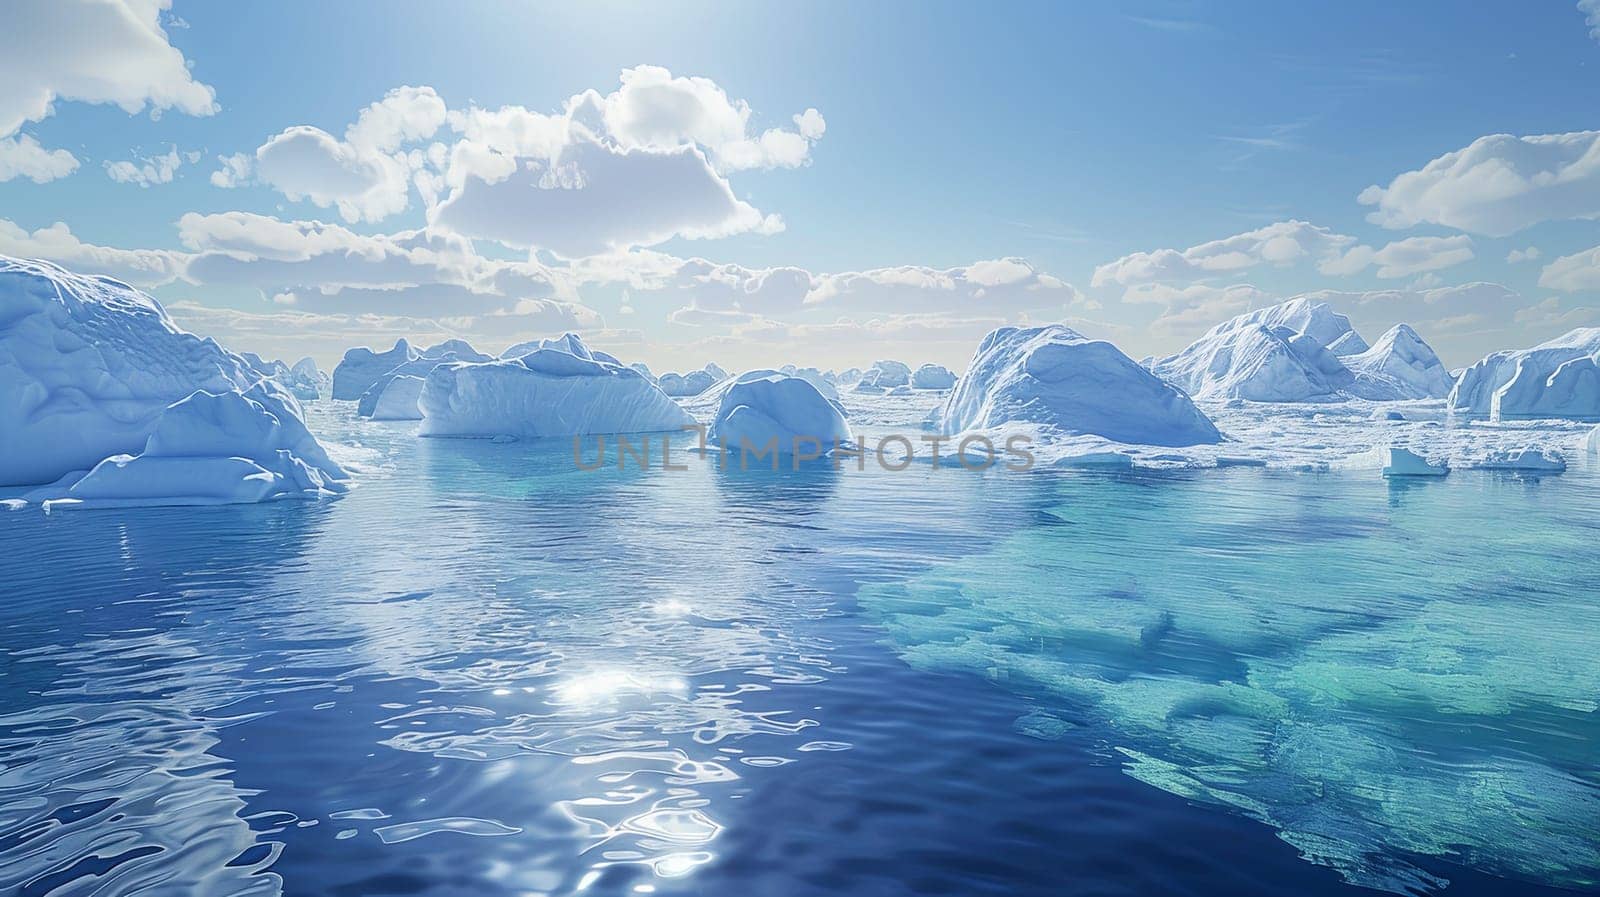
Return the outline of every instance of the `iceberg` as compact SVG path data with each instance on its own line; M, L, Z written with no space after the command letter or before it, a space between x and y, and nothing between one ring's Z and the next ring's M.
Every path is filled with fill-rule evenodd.
M820 454L830 451L836 443L849 443L853 437L843 411L837 403L829 400L809 379L764 369L745 372L719 389L721 394L715 417L708 432L708 440L735 451L747 446L758 451L772 443L778 455L795 456L807 453Z
M1186 446L1221 442L1221 434L1185 393L1147 371L1109 342L1089 339L1061 324L1028 328L1002 327L988 334L939 412L940 425L945 434L996 427L1013 422L1038 423L1072 435L1089 434L1120 442L1167 446Z
M1504 350L1489 354L1463 371L1447 398L1447 406L1455 411L1483 415L1519 415L1540 413L1529 409L1541 407L1541 398L1551 378L1563 364L1600 354L1600 328L1577 328L1562 336L1525 350ZM1558 391L1578 387L1582 376L1575 370L1567 373L1558 385ZM1515 381L1519 381L1508 392L1510 401L1496 400ZM1549 401L1555 404L1564 404L1559 393ZM1582 399L1581 395L1573 394L1572 400Z
M871 379L878 386L886 389L909 384L911 373L909 366L901 362L890 360L875 361L871 368L863 375L862 380Z
M703 393L717 382L711 374L703 370L696 370L683 375L670 372L661 374L657 382L658 387L669 396L682 397L698 396Z
M1550 451L1537 447L1527 447L1519 449L1493 451L1481 458L1473 461L1468 465L1476 469L1554 474L1564 472L1567 467L1566 461L1558 452Z
M156 300L126 284L107 277L78 275L50 263L0 257L0 486L52 485L52 490L66 490L85 472L112 456L144 452L159 426L168 430L156 444L163 457L190 457L170 451L179 422L192 419L203 403L194 401L175 412L170 408L201 392L214 395L243 394L277 421L284 440L281 445L332 482L345 476L304 428L297 400L273 380L263 378L248 362L212 341L179 329ZM259 459L276 465L276 455Z
M1357 397L1380 401L1445 398L1455 384L1448 371L1431 348L1408 324L1396 325L1384 334L1375 345L1362 353L1341 358L1342 362L1356 377L1348 390Z
M1491 402L1491 415L1496 418L1551 418L1600 419L1600 354L1590 357L1578 357L1562 363L1547 377L1541 378L1542 369L1529 358L1523 358L1509 381L1496 392Z
M1289 329L1236 318L1213 328L1181 352L1156 362L1152 372L1201 399L1242 399L1261 402L1293 402L1328 401L1340 398L1340 391L1354 382L1355 377L1334 355L1312 337Z
M1592 456L1600 454L1600 426L1597 426L1587 434L1584 440L1585 453Z
M328 377L318 369L313 359L306 357L295 363L292 367L280 360L267 360L254 353L243 351L240 355L250 369L262 377L272 379L295 395L300 401L311 401L319 399L329 386Z
M1327 345L1328 350L1337 356L1358 355L1367 351L1370 347L1356 330L1350 330Z
M493 356L477 351L466 339L452 338L422 350L420 354L422 358L437 359L451 359L464 361L481 362L493 360Z
M917 389L948 389L953 387L956 381L956 377L949 369L937 364L928 363L919 367L912 376L911 385Z
M449 362L433 368L425 378L418 403L423 417L420 433L426 436L494 437L505 436L532 438L677 430L694 423L693 418L655 384L633 369L612 361L602 353L594 353L573 333L518 357L480 363Z
M634 362L628 366L637 371L648 380L653 383L657 383L657 379L649 367L649 366L642 362Z
M1428 460L1406 448L1396 447L1389 447L1378 450L1383 464L1381 472L1384 477L1426 477L1443 476L1449 473L1448 466L1441 464L1432 464Z
M576 333L568 332L557 338L544 338L515 344L500 354L500 359L514 359L542 349L555 349L581 357L601 360L611 364L622 364L617 358L607 353L589 348ZM493 359L486 357L463 360L488 361Z
M419 405L419 401L423 385L425 381L424 377L410 374L403 374L389 379L376 399L370 415L373 420L384 421L402 421L421 420L422 414Z
M330 459L300 419L292 398L264 380L247 390L218 393L198 391L164 409L142 451L138 455L120 454L109 456L67 488L61 498L45 498L46 509L78 507L114 507L171 504L189 505L256 502L286 497L336 494L346 491L344 471Z
M848 367L839 372L836 377L837 383L841 385L852 385L860 381L863 375L861 369L853 367Z
M403 338L399 338L392 349L385 352L375 352L366 346L348 349L332 374L332 398L338 400L358 400L379 378L403 364L417 359L422 356Z
M364 417L372 417L379 401L393 379L404 376L423 378L434 368L442 364L461 361L468 362L483 362L493 360L492 356L488 356L478 352L463 340L452 340L423 352L421 357L403 363L377 378L358 398L357 414ZM417 419L411 417L398 419Z

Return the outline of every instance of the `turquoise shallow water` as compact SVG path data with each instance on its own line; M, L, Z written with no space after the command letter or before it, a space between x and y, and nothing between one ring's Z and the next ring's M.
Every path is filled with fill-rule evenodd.
M315 425L372 453L359 488L340 500L245 507L0 515L6 597L0 609L0 893L455 894L1359 893L1358 888L1488 894L1595 889L1600 813L1598 478L1582 468L1543 481L1461 472L1439 482L1389 485L1369 475L1304 475L1245 470L1176 474L975 475L957 470L728 472L695 458L687 471L574 472L569 447L411 438L408 426L368 424L319 407Z

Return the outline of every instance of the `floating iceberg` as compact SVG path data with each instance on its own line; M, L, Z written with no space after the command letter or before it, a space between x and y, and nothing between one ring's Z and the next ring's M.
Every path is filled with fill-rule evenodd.
M1429 345L1408 324L1396 325L1384 334L1375 345L1362 353L1341 358L1342 362L1355 376L1355 381L1346 388L1356 396L1376 401L1445 398L1455 382Z
M1557 418L1590 419L1600 418L1600 353L1595 356L1575 358L1560 364L1549 376L1540 380L1540 369L1526 357L1520 362L1510 381L1494 394L1490 413L1497 418Z
M703 369L689 372L682 375L674 373L663 373L656 383L668 396L683 397L698 396L717 383L727 378L726 372L714 364L709 364Z
M756 370L741 374L723 387L716 414L708 433L708 440L736 451L748 446L754 450L763 450L771 443L779 455L819 454L831 450L836 443L849 443L853 437L843 411L837 403L828 399L807 379L770 370Z
M358 400L379 378L403 364L422 357L404 338L400 338L390 350L380 353L366 347L348 349L332 374L332 398L338 400Z
M512 436L530 438L675 430L694 423L693 418L665 393L632 368L598 357L574 334L516 358L482 363L447 363L434 368L425 379L419 402L423 420L420 431L423 435L479 437Z
M403 374L388 379L381 392L375 400L370 416L373 420L384 421L400 421L421 420L422 414L419 405L419 401L425 377L408 374Z
M1537 447L1528 447L1519 449L1494 451L1483 457L1472 460L1466 465L1478 469L1554 474L1564 472L1567 467L1565 459L1557 452L1547 450Z
M864 376L855 382L852 391L857 394L876 395L882 395L888 390L876 384L875 377Z
M875 362L869 370L863 374L862 380L871 379L877 386L888 389L898 386L909 385L911 374L909 366L901 362L890 360L881 360Z
M837 401L839 397L838 389L829 375L814 367L801 367L791 364L786 364L777 371L785 375L800 378L810 383L826 398Z
M1381 471L1384 477L1421 477L1443 476L1449 473L1448 465L1434 464L1408 449L1399 447L1389 447L1377 450L1383 465Z
M860 381L863 375L861 369L853 367L849 367L844 369L837 374L836 381L841 385L852 385Z
M928 363L919 367L912 376L911 385L918 389L948 389L953 387L957 378L949 369L937 364Z
M637 371L648 380L653 383L657 383L657 379L647 364L640 362L634 362L628 366Z
M1584 444L1585 450L1588 455L1600 455L1600 425L1593 428L1584 439Z
M186 458L190 455L172 449L182 421L191 421L205 403L193 400L176 412L169 408L201 392L219 396L242 393L277 421L286 442L280 445L330 480L344 477L305 430L297 401L272 380L264 380L243 358L177 327L155 299L111 278L77 275L50 263L0 258L0 485L23 486L50 484L56 494L69 488L78 475L111 456L145 452L159 426L166 432L155 444L162 457ZM258 459L276 465L276 455ZM107 482L112 475L108 471L96 482Z
M328 457L300 419L293 399L265 380L244 392L233 391L216 394L200 390L164 409L139 455L119 454L104 459L57 498L48 496L53 490L39 490L47 508L136 506L140 505L249 503L293 496L313 496L346 492L344 471Z
M423 378L433 369L442 364L458 362L487 362L494 358L478 352L463 340L451 340L426 350L420 357L403 363L377 378L358 398L357 414L364 417L373 417L381 397L386 391L392 380L404 376ZM417 419L415 416L395 419Z
M1252 321L1243 323L1242 317L1217 325L1179 354L1157 361L1152 369L1155 374L1183 388L1193 396L1208 399L1243 399L1261 402L1291 402L1328 401L1342 398L1341 391L1352 384L1356 377L1329 351L1313 338L1281 326L1274 327Z
M302 401L318 400L328 389L330 384L328 377L321 371L310 357L302 358L291 367L280 360L267 360L254 353L244 352L239 355L251 369L262 377L274 380Z
M1525 350L1505 350L1493 353L1470 366L1462 373L1446 400L1449 408L1461 412L1499 416L1573 416L1565 413L1544 414L1543 409L1550 406L1567 406L1580 410L1585 404L1585 377L1579 368L1568 372L1555 385L1555 394L1546 400L1543 395L1551 386L1550 380L1565 363L1600 355L1600 328L1577 328L1558 338ZM1600 415L1600 409L1588 413Z
M569 332L557 338L544 338L515 344L500 354L500 359L515 359L541 349L554 349L568 353L620 365L621 361L608 353L592 349L585 344L577 334ZM464 360L485 361L493 360L488 357Z
M946 434L997 427L1010 422L1031 422L1051 427L1065 434L1090 434L1121 442L1168 446L1183 446L1218 443L1222 438L1214 425L1183 392L1144 369L1109 342L1089 339L1063 325L1054 324L1032 328L1002 327L988 334L940 411L940 425Z

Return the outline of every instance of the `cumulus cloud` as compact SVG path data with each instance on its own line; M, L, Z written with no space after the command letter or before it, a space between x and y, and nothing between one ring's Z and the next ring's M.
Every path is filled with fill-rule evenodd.
M413 167L413 159L398 151L404 143L430 138L446 121L446 105L431 87L403 87L392 90L381 100L366 107L341 139L310 125L295 125L266 140L255 152L254 169L258 178L293 200L307 200L322 208L336 208L347 222L377 221L407 208ZM214 181L230 187L249 171L247 165L229 156Z
M24 176L36 183L44 183L71 175L79 166L79 162L70 152L60 149L45 149L33 136L24 134L17 137L0 138L0 183Z
M464 235L525 249L541 248L569 258L659 243L676 236L693 239L714 238L750 231L769 233L782 230L781 218L765 215L735 196L727 180L715 172L699 149L690 145L669 149L621 148L580 136L563 148L557 160L524 159L511 172L478 170L461 178L461 185L436 210L431 223Z
M1466 262L1474 258L1471 238L1464 235L1447 237L1416 237L1390 242L1378 250L1366 245L1355 246L1336 259L1329 259L1318 267L1323 274L1347 275L1358 273L1372 266L1377 266L1377 277L1384 279L1397 279L1424 272L1436 271Z
M132 115L144 110L176 109L192 115L209 115L217 111L212 88L193 79L183 55L171 45L159 19L171 0L16 0L5 7L5 27L0 30L0 182L20 175L41 182L64 176L76 168L76 160L64 150L45 150L30 138L12 139L25 124L50 116L58 100L113 104Z
M1538 282L1540 286L1567 292L1592 291L1600 290L1600 245L1577 253L1556 258L1543 268Z
M180 153L175 145L162 156L144 157L134 161L108 161L103 164L109 177L116 182L135 184L143 188L156 184L171 183L177 170L187 161L191 164L199 160L199 152Z
M219 169L211 173L209 180L212 185L224 189L239 187L249 182L253 174L254 166L254 158L245 152L225 155L218 155Z
M1269 295L1251 284L1236 284L1228 286L1216 286L1204 284L1171 285L1159 283L1149 283L1131 286L1122 297L1125 302L1137 304L1152 304L1161 306L1161 311L1148 327L1156 335L1194 337L1221 321L1268 302Z
M188 213L178 221L179 238L192 253L185 270L186 280L198 284L250 287L266 295L286 293L297 296L297 304L351 310L468 314L508 310L523 300L549 298L561 290L554 273L535 262L492 260L479 255L469 241L448 232L417 230L375 235L358 234L340 225L314 221L288 221L241 211L208 215Z
M1376 206L1367 219L1386 228L1406 228L1428 222L1488 236L1505 237L1542 221L1600 218L1600 130L1568 133L1518 137L1500 133L1479 138L1466 147L1438 157L1419 170L1401 173L1386 187L1371 185L1357 197L1362 204Z
M1590 37L1600 42L1600 0L1578 0L1577 7L1584 15L1589 28Z
M1246 270L1264 265L1286 267L1310 260L1325 262L1340 258L1342 253L1357 243L1356 238L1299 220L1288 220L1222 239L1199 244L1183 250L1167 249L1133 253L1096 267L1090 283L1095 287L1117 284L1126 286L1140 283L1193 281Z
M183 254L162 250L122 249L86 243L73 234L68 226L61 222L30 232L7 219L0 219L0 254L26 258L39 258L56 262L79 272L106 275L137 286L150 287L172 282L182 271L184 260Z
M1541 257L1541 251L1536 247L1530 246L1525 249L1514 249L1509 252L1506 257L1506 263L1515 264L1536 260Z

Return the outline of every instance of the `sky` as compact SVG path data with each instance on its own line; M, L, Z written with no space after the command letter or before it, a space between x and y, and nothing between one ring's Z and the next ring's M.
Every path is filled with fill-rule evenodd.
M156 295L181 325L237 349L331 366L349 346L463 337L486 350L575 329L592 344L659 370L803 364L839 368L890 358L962 367L994 326L1059 321L1139 356L1172 354L1224 318L1308 292L1335 303L1371 341L1396 322L1411 322L1452 368L1600 320L1600 0L1303 4L1252 2L750 4L313 2L231 4L154 0L12 0L0 29L0 252L121 278Z

